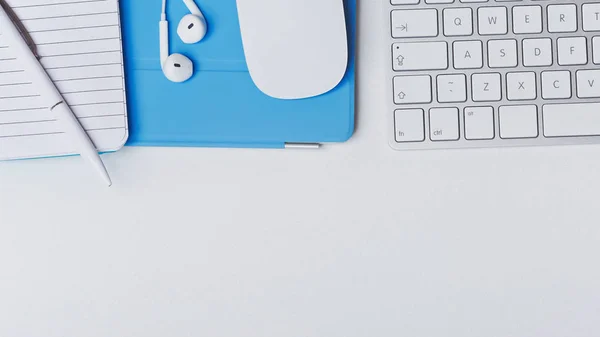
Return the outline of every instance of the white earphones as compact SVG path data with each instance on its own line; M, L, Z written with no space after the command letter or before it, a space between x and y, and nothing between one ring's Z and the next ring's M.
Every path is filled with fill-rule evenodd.
M162 71L168 80L177 83L185 82L193 76L193 63L189 58L181 54L169 54L169 29L168 22L166 18L166 4L167 0L163 0L161 19L159 24L160 36L160 59ZM199 42L205 37L207 30L207 23L201 11L193 0L182 0L192 13L183 17L178 26L177 32L182 41L187 44L193 44Z
M186 5L191 13L184 16L179 23L177 31L179 36L184 43L189 44L194 44L200 42L205 36L207 32L207 24L204 16L199 8L193 0L183 0Z

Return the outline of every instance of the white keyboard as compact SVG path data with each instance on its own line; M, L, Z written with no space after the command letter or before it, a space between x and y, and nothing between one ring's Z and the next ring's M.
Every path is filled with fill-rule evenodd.
M385 16L387 34L388 95L391 136L390 143L394 149L417 149L598 143L600 139L600 1L526 0L517 1L485 0L384 0Z

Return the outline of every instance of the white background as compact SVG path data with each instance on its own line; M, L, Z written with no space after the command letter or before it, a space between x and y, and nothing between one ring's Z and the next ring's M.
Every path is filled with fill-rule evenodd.
M535 337L600 336L600 223L598 219L600 146L468 150L395 153L387 145L380 46L380 10L375 1L363 1L360 10L358 129L352 141L315 151L129 148L103 157L116 184L106 189L79 158L0 163L0 337L169 336L300 336Z

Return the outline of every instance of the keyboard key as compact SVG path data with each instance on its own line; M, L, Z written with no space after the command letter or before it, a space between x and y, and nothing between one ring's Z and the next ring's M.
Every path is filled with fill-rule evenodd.
M545 99L562 99L571 97L571 76L569 71L545 71L541 73L542 81L542 97Z
M437 11L434 9L412 9L410 10L396 10L392 11L392 36L396 38L423 37L434 37L438 35L438 24Z
M517 41L512 39L508 40L492 40L488 41L488 63L489 67L494 68L517 67Z
M517 72L513 73L507 73L507 98L510 100L531 100L536 99L537 94L536 85L536 76L534 72Z
M424 111L421 109L400 109L395 111L395 138L396 142L421 142L425 140L425 132Z
M499 109L499 119L500 137L504 139L529 138L535 138L539 136L538 125L537 105L522 105L520 106L501 106Z
M498 73L489 73L485 74L472 74L472 97L473 101L477 102L490 101L500 101L502 97L501 92L501 75Z
M448 68L448 48L446 42L407 42L405 43L395 43L392 48L393 50L393 69L396 71L423 70L440 70Z
M600 3L593 4L585 4L582 6L583 18L583 27L584 31L600 31Z
M595 136L600 135L600 103L578 103L574 104L547 104L543 106L543 132L545 137L558 137L581 136Z
M391 4L394 5L400 5L413 4L417 4L421 1L419 0L391 0Z
M445 4L452 3L455 1L453 0L426 0L424 1L428 4Z
M427 75L416 75L412 76L398 76L394 77L393 85L394 89L394 100L396 104L428 103L432 102L431 83L431 77Z
M513 9L513 30L515 34L521 34L542 33L542 6L514 6Z
M492 107L468 107L464 109L465 132L465 138L468 140L487 140L495 138L494 123L494 111Z
M457 102L465 102L467 98L466 81L466 76L463 74L457 74L453 75L439 75L437 78L437 88L438 102L444 103Z
M552 33L561 32L573 32L577 31L577 9L576 5L572 4L566 4L562 5L550 5L547 7L548 19L548 31Z
M553 61L552 52L552 43L551 39L547 38L542 38L538 39L523 39L523 65L528 67L539 66L548 66L552 65Z
M580 65L587 64L587 52L586 37L574 37L572 38L559 38L557 42L558 46L558 61L559 65Z
M458 41L453 43L453 52L454 68L459 69L469 69L482 68L483 66L482 41Z
M593 37L592 41L593 55L593 60L594 64L600 64L600 37Z
M600 70L579 70L576 75L577 87L577 96L581 98L600 98Z
M444 35L449 36L467 36L473 34L473 29L472 10L469 8L450 8L448 9L444 9L443 13L444 21Z
M494 126L494 108L485 106L487 107L471 107L465 108L464 114L465 126L465 139L470 140L475 140L494 139L495 135Z
M484 35L500 35L507 34L508 30L507 15L507 7L483 7L478 9L479 34Z
M430 125L430 139L433 141L455 141L459 139L459 114L458 108L432 108L430 111L429 121Z

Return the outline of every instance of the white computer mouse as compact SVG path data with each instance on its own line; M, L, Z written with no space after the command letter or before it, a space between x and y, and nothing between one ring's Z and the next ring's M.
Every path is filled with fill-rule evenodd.
M337 86L345 75L348 63L348 43L345 13L343 0L237 0L237 5L244 50L249 71L253 81L262 92L269 96L280 99L301 99L317 96L328 92Z

